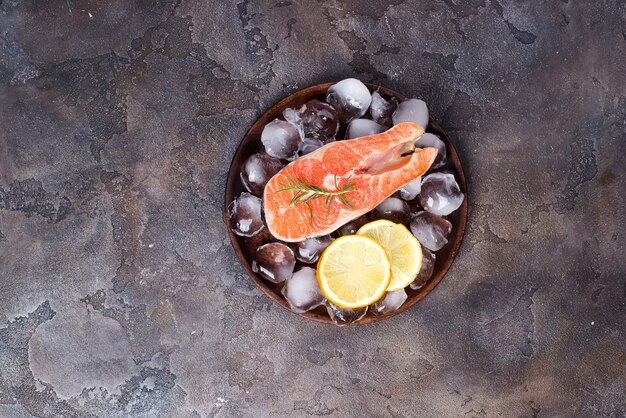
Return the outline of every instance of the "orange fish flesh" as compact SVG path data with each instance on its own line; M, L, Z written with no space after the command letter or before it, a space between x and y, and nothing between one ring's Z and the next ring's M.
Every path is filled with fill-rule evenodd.
M425 131L420 125L413 123L401 123L382 133L350 140L332 142L292 162L271 178L264 189L264 208L266 222L269 230L277 239L287 242L296 242L308 238L329 234L346 223L370 211L397 190L423 174L429 169L437 154L437 148L415 149L415 143Z

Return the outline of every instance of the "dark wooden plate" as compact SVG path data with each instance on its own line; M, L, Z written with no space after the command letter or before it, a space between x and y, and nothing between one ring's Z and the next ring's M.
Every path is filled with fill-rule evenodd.
M242 265L252 280L262 292L278 304L292 312L287 302L281 294L279 285L268 282L252 271L251 266L255 248L273 240L266 228L255 237L246 238L234 234L230 228L228 205L244 190L240 177L240 168L249 156L262 150L260 136L265 125L276 118L281 118L283 109L298 107L312 99L324 100L327 89L334 83L323 83L304 88L286 97L267 110L251 127L241 142L233 157L227 179L225 195L225 220L232 245ZM380 321L405 311L414 305L434 289L447 273L459 250L468 219L468 204L467 187L463 169L457 153L449 138L438 123L431 118L427 131L436 134L445 142L447 149L447 161L445 166L437 171L445 170L454 173L461 190L465 196L463 203L459 209L446 217L452 223L453 228L449 243L442 249L436 253L437 258L433 275L423 288L416 290L406 288L408 299L399 309L391 313L377 316L370 313L355 324L364 324ZM323 306L312 311L297 314L308 319L333 325ZM377 90L385 99L394 96L400 100L404 100L405 96L393 90L372 84L365 83L372 92ZM337 137L343 138L341 131Z

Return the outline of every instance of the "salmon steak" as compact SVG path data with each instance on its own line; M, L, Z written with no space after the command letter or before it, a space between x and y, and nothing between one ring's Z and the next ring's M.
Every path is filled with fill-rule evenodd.
M385 132L379 134L330 143L290 163L271 178L264 189L264 209L267 226L272 235L285 242L297 242L309 238L329 234L348 222L370 211L400 188L424 174L430 167L437 155L437 148L416 148L416 143L425 131L419 124L406 122L398 124Z

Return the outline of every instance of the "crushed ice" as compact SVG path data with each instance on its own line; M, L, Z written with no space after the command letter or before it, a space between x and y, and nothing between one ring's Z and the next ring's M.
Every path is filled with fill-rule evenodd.
M262 217L262 201L258 197L246 192L242 192L229 206L230 224L234 233L238 235L248 237L253 236L260 232L264 227L264 223Z
M448 242L448 240L452 227L451 223L447 220L439 216L432 213L423 211L419 213L411 219L410 229L413 234L423 246L432 251L437 251L444 247Z
M453 175L449 173L433 173L425 177L422 182L422 189L419 195L419 200L422 207L427 211L437 215L446 216L458 209L461 205L464 199L464 195L460 190L460 188Z
M283 282L291 277L296 263L293 251L287 245L280 243L269 243L259 247L256 252L252 266L253 271L258 273L266 279L274 283L279 283Z
M315 269L308 267L303 267L293 274L286 282L282 290L282 293L294 311L301 313L311 310L321 305L324 301L324 296L321 291L316 275Z
M410 122L417 123L425 129L428 125L429 117L428 109L426 104L424 101L417 99L409 99L400 103L392 116L393 124L396 125L402 122Z
M366 113L370 106L372 98L370 91L361 81L353 78L347 78L333 85L327 90L326 101L336 109L342 122L346 123L356 118L359 118Z

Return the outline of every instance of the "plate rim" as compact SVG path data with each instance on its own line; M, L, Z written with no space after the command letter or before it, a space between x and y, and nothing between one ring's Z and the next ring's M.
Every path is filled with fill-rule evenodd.
M283 108L296 97L306 97L318 95L320 90L324 90L337 82L332 82L317 83L295 91L284 97L260 114L241 139L232 157L226 180L224 195L224 220L231 244L240 263L249 277L260 291L279 305L294 314L317 322L336 326L328 316L310 312L299 313L292 311L287 301L270 289L263 279L256 274L248 262L240 245L238 237L230 227L229 206L234 196L233 186L239 176L240 167L234 163L241 160L240 156L244 151L246 139L258 129L258 125L278 108ZM381 321L402 313L408 310L431 293L447 274L457 257L464 238L468 220L469 210L469 198L464 169L456 149L448 136L439 123L429 116L429 126L440 133L444 137L448 152L448 158L452 158L455 170L458 175L457 182L464 195L464 200L459 210L459 221L453 233L452 247L448 256L439 270L428 281L425 286L415 291L400 308L393 312L381 315L367 315L362 320L346 325L363 325ZM397 97L400 101L408 99L405 95L392 89L374 83L362 82L372 91L379 91L385 95Z

